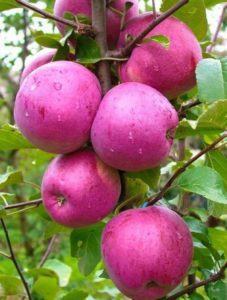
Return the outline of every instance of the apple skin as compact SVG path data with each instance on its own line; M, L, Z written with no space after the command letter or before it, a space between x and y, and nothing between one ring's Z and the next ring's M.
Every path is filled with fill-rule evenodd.
M90 129L101 100L101 88L98 80L94 74L79 64L67 61L58 61L49 63L38 68L28 75L23 82L17 94L14 111L15 120L17 125L25 137L33 144L37 147L45 151L55 153L68 153L77 150L87 142L90 136Z
M67 227L75 228L87 226L95 223L101 220L113 210L119 198L121 189L119 173L117 171L103 163L97 156L93 150L80 150L80 151L65 155L61 155L55 158L50 164L44 175L41 186L43 203L53 220Z
M103 161L114 168L126 171L139 171L151 168L160 165L168 155L172 145L175 129L178 124L178 116L176 111L167 99L160 93L154 89L144 84L133 82L127 82L119 85L111 89L104 97L100 105L91 129L91 138L93 146L96 152Z
M42 50L36 54L30 62L31 63L27 64L23 71L21 75L20 82L20 84L24 81L25 77L26 77L33 71L39 67L52 61L53 58L56 53L56 49L44 49Z
M120 64L118 69L119 77L121 82L135 81L150 85L152 87L158 90L168 98L173 99L183 94L195 86L196 83L195 70L198 63L202 58L202 52L198 41L190 29L183 23L174 17L171 16L165 20L151 31L146 37L149 37L157 35L163 35L168 37L170 41L170 47L167 49L160 44L154 41L143 43L136 47L133 50L128 61ZM125 44L125 37L129 34L133 36L137 35L151 23L153 19L153 15L150 13L146 13L132 19L126 24L125 29L121 32L117 47L123 47Z
M92 14L91 7L91 0L56 0L54 8L54 14L59 17L63 17L65 12L69 12L75 15L80 14L86 15L87 17L91 18ZM120 28L121 18L115 11L114 13L109 7L107 10L107 38L109 47L113 48L116 44L120 33ZM138 0L130 0L134 4L128 11L126 15L126 21L135 16L139 14L139 7ZM111 5L117 10L123 11L125 3L129 0L114 0ZM64 35L65 26L57 22L57 26L62 35Z
M106 225L102 238L102 254L107 272L114 283L123 294L135 300L151 300L158 299L166 295L178 285L183 279L187 273L192 261L193 251L193 246L191 234L185 222L174 212L164 207L156 206L134 209L127 210L115 217Z

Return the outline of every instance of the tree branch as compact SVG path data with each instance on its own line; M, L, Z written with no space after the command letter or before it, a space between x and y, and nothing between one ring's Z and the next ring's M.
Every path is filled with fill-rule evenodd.
M11 204L4 207L4 209L8 210L13 209L25 207L30 206L38 206L42 203L42 199L37 199L39 200L35 200L23 202L14 204Z
M184 118L186 115L186 111L191 108L192 108L201 104L201 103L203 103L198 100L194 101L193 101L185 105L181 106L178 112L178 115L180 118Z
M107 45L106 22L106 1L104 0L93 0L92 3L92 25L96 32L96 36L95 39L99 46L101 51L101 54L104 58L108 49ZM102 88L103 94L104 95L112 86L111 81L111 77L110 66L108 61L100 61L97 65L97 74Z
M187 294L189 294L198 288L202 286L204 286L210 283L218 281L220 279L225 278L225 271L227 267L227 261L216 274L214 274L209 278L205 280L197 282L186 287L181 291L180 291L173 295L167 298L166 300L173 300L177 299L181 296Z
M208 146L196 155L193 157L181 167L178 169L176 171L170 178L158 194L153 198L148 199L149 204L147 205L149 206L153 205L161 199L165 194L177 177L183 173L187 168L189 166L194 162L200 158L202 156L214 148L219 143L224 139L227 138L227 133L225 133L214 142Z
M158 25L174 13L189 2L189 0L180 0L178 3L162 14L152 21L142 32L131 41L123 48L108 52L108 56L112 56L118 58L124 57L129 55L135 46L142 41L145 36Z
M61 23L67 26L69 26L73 28L80 34L85 35L94 36L95 33L90 25L83 24L78 22L74 22L66 19L64 18L58 17L41 9L40 9L34 5L23 0L15 0L15 1L28 9L38 13L39 14L48 19L53 20L57 22Z
M40 264L39 262L39 267L42 267L48 258L53 248L55 241L57 237L57 235L54 235L51 239L47 248L47 249L44 254L42 258L41 259Z
M10 253L10 257L14 264L19 276L20 276L22 282L27 293L28 299L31 300L33 300L32 299L28 285L25 279L17 261L13 250L10 238L8 232L7 228L3 220L4 219L0 219L1 221L2 227L4 231L6 239Z
M155 4L155 0L152 0L152 5L154 20L155 20L157 16L156 5Z
M226 3L223 7L221 15L219 19L219 21L214 35L212 40L212 44L207 48L207 52L209 53L212 52L213 48L214 47L216 42L218 38L219 33L221 29L222 24L225 16L225 13L227 9L227 5Z

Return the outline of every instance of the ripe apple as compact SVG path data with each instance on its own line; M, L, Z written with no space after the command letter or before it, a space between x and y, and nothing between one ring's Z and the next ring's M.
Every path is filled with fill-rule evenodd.
M100 105L91 129L91 137L93 146L96 152L104 162L117 169L128 171L138 171L151 168L159 165L168 156L173 140L175 129L178 124L178 118L177 113L173 107L163 95L151 87L144 84L133 82L127 82L119 85L111 89L104 97Z
M26 138L32 142L35 146L48 152L59 153L67 153L78 149L89 140L91 126L101 100L101 88L99 82L94 74L79 64L67 61L58 61L49 63L38 68L28 75L23 82L16 97L14 114L16 123Z
M107 3L107 38L109 46L112 48L116 45L119 36L120 30L121 18L121 12L123 12L125 4L128 0L108 0ZM63 17L65 12L69 12L75 15L81 14L91 18L92 13L91 8L91 0L56 0L54 8L54 14L59 17ZM139 14L138 4L138 0L130 0L134 4L127 12L125 20L126 21L135 16ZM60 31L64 36L65 26L57 22L57 26Z
M174 212L164 207L156 206L145 208L131 209L124 212L115 217L107 224L102 237L102 253L107 272L115 284L121 292L130 298L137 300L151 300L158 299L166 295L178 285L184 278L190 266L192 260L193 248L192 238L189 229L182 219Z
M135 81L147 84L158 90L168 98L171 99L175 98L183 94L192 88L196 83L195 72L196 66L202 58L202 53L199 43L194 35L186 25L174 17L171 16L165 20L151 31L149 33L146 38L159 35L163 35L169 38L170 46L167 50L163 45L154 41L149 41L142 43L136 47L133 50L128 61L124 62L119 65L119 75L121 82ZM126 37L130 35L132 36L136 36L152 22L154 16L150 13L146 13L132 19L126 24L125 29L121 32L117 47L123 47L126 43Z
M69 154L56 157L50 164L44 175L42 183L42 196L43 202L50 216L57 222L67 227L81 227L96 223L102 219L114 209L120 195L120 178L118 172L102 162L92 150L82 150Z
M44 49L37 53L30 62L31 63L27 64L23 71L21 76L20 83L21 84L27 75L31 73L31 72L39 67L52 61L53 58L56 53L56 49Z

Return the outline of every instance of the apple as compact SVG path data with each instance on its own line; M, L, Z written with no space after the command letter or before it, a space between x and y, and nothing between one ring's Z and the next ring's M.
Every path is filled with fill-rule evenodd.
M80 151L65 155L57 156L50 164L44 175L42 182L42 197L44 205L52 219L58 223L68 227L75 228L82 227L93 224L101 220L112 211L117 203L121 191L120 178L118 172L105 164L97 157L93 150L80 150Z
M121 12L123 12L126 2L130 2L127 0L108 0L107 3L107 38L109 46L112 48L116 45L119 36L120 30L121 18ZM59 17L64 17L65 12L69 12L75 15L79 15L79 14L87 16L89 18L91 18L92 14L91 0L56 0L54 8L54 14ZM131 8L127 12L125 19L126 21L135 16L139 14L138 4L138 0L130 0L133 4ZM63 24L57 23L57 27L63 36L66 28Z
M168 98L171 99L178 97L194 87L196 83L195 70L198 63L202 58L202 54L200 45L193 33L184 23L172 16L165 20L147 34L146 38L159 35L163 35L169 38L170 44L169 48L167 49L159 43L154 41L148 41L141 44L134 48L127 62L120 63L119 68L119 77L121 82L135 81L150 85L152 87L158 90ZM117 47L124 47L128 36L136 36L153 21L153 15L150 13L146 13L132 19L126 24L125 29L121 32Z
M27 64L22 73L21 76L20 80L20 84L24 81L25 77L29 74L34 70L43 65L48 63L52 61L53 58L56 53L56 49L44 49L42 50L36 54L30 62L31 63Z
M167 208L159 206L152 206L152 207L133 209L127 210L113 218L106 226L102 238L102 255L107 272L114 283L123 294L135 300L151 300L158 299L166 295L178 285L184 278L191 264L193 253L193 246L191 234L183 219L174 212Z
M79 64L67 61L56 61L44 65L38 68L28 75L23 82L17 94L14 111L15 120L17 125L26 138L37 147L45 151L55 153L68 153L76 150L83 146L89 139L91 126L101 100L101 88L98 80L94 74Z
M119 85L111 89L104 97L100 105L92 126L91 133L91 138L93 146L96 152L103 161L114 168L127 171L138 171L148 169L160 165L168 155L173 141L175 129L178 124L178 114L170 103L161 93L147 85L134 82L127 82Z

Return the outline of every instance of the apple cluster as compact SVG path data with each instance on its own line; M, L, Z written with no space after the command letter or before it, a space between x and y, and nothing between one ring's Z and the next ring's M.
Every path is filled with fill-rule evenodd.
M93 72L73 60L52 61L57 50L42 50L25 69L22 74L20 88L16 97L14 114L16 124L27 139L37 147L45 151L58 154L48 167L42 180L42 194L43 202L51 218L62 225L73 228L88 226L105 218L116 207L121 191L121 182L118 170L132 172L145 170L158 166L165 161L169 154L178 122L178 114L170 101L191 89L195 84L195 68L202 56L199 44L190 29L172 15L148 33L146 40L134 48L128 60L118 64L118 73L119 83L103 96L99 80ZM183 280L191 263L193 250L191 234L185 223L175 212L160 206L130 209L117 215L107 224L102 237L102 253L108 274L121 292L133 299L149 300L161 298L172 290ZM121 16L127 1L123 0L107 1L107 40L110 49L125 46L129 38L138 35L154 18L152 13L139 14L137 0L131 0L132 4L125 16L126 24L121 31ZM63 17L66 12L76 15L82 14L91 19L91 0L56 0L54 10L56 16ZM168 49L150 38L159 35L167 36L170 42ZM64 25L57 24L59 31L64 35L66 29Z

